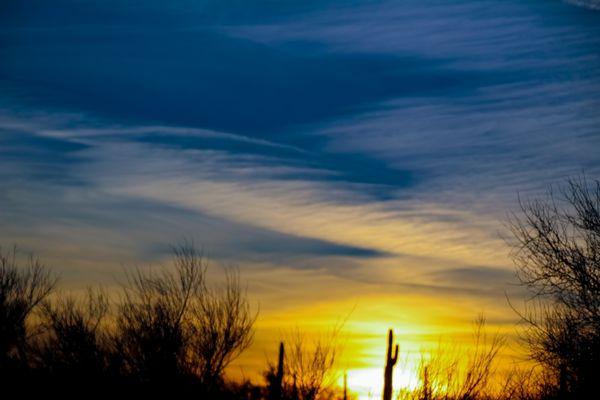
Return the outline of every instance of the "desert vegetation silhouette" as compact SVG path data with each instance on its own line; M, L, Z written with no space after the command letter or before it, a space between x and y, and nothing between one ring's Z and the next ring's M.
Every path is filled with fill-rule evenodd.
M510 223L513 235L513 258L516 262L520 283L531 292L532 297L520 310L516 310L526 327L524 335L531 358L541 365L550 393L557 398L587 398L598 393L597 380L600 361L600 181L589 181L584 175L570 180L561 186L549 189L546 199L520 201L521 214L512 216Z
M129 271L117 297L97 288L90 288L82 295L59 290L57 277L34 256L21 257L16 248L0 250L0 381L3 393L16 393L22 397L36 394L81 397L89 394L111 396L166 396L176 398L295 400L346 399L354 397L344 376L344 388L337 387L340 326L321 337L308 336L299 328L292 331L278 344L278 357L265 367L264 382L233 382L226 379L225 370L252 343L257 312L253 312L237 269L227 268L220 286L209 283L207 277L208 262L190 243L173 247L171 266L158 269L133 268ZM505 337L488 333L483 315L476 319L471 346L468 351L454 352L443 346L423 354L417 371L418 385L412 388L394 388L394 369L399 367L401 344L395 343L393 329L387 333L387 350L382 365L383 400L586 399L594 398L600 355L600 183L581 176L549 190L545 199L519 200L520 210L509 218L512 252L521 286L532 293L521 307L508 300L521 321L521 338L534 366L500 370L499 354L506 341Z

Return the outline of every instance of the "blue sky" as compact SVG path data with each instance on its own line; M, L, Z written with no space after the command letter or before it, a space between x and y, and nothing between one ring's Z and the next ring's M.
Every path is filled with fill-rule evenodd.
M110 283L124 264L162 261L169 244L190 237L219 262L238 264L249 281L250 292L262 302L265 315L334 299L361 304L358 294L396 296L399 307L412 295L454 300L451 314L461 321L483 307L499 322L509 315L502 300L513 270L502 234L506 213L515 209L517 194L536 195L548 185L583 171L595 178L600 176L600 19L596 1L345 1L233 1L6 1L0 8L0 243L35 251L59 269L68 284ZM413 317L382 313L377 316L402 322ZM439 310L423 297L420 304Z
M230 184L232 193L222 195L242 198L244 190L268 196L280 185L292 199L307 206L373 207L392 213L415 207L416 218L452 220L451 216L419 215L418 202L499 217L511 207L517 191L533 190L582 170L592 174L598 169L600 63L598 13L557 1L497 2L288 1L231 1L129 2L61 1L57 2L5 2L2 15L0 80L2 113L0 162L3 168L5 232L59 219L120 234L119 220L148 221L143 233L155 229L147 214L163 215L168 219L189 214L196 223L174 224L172 236L194 235L202 243L208 242L193 226L211 218L226 237L240 235L249 252L347 256L353 258L384 256L388 250L328 239L311 237L310 230L294 231L211 208L211 204L195 204L194 194L185 195L185 183L202 186L205 181ZM126 191L130 184L159 187L161 180L173 182L174 198ZM165 233L148 242L129 231L131 241L144 250L169 237ZM212 244L218 256L236 243L223 238L227 245ZM24 236L40 234L33 226Z

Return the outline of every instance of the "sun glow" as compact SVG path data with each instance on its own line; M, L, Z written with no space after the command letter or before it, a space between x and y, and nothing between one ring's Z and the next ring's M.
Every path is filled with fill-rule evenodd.
M347 372L348 389L360 400L375 399L381 398L383 390L383 369L381 368L373 368L355 369ZM417 389L419 385L417 370L411 366L407 365L403 365L394 372L394 389L397 391L407 390L411 391ZM344 381L340 381L341 386Z

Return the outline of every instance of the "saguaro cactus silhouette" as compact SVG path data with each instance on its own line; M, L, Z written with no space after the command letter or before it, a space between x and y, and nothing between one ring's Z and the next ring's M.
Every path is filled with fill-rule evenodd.
M397 362L398 358L399 347L397 343L395 346L395 350L393 352L393 332L390 328L388 335L388 341L386 361L384 376L384 381L383 400L391 400L393 387L392 383L393 369Z
M348 399L347 394L347 372L344 373L344 378L343 382L344 386L343 387L343 400L347 400Z
M284 343L280 341L278 361L277 369L274 375L270 375L272 376L269 389L269 398L272 400L281 400L283 396L284 362L285 352L284 347Z

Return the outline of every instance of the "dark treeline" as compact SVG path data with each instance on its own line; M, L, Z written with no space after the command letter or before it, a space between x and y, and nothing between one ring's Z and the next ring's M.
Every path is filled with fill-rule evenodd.
M165 396L169 398L251 399L308 400L319 398L337 398L331 374L336 354L337 329L321 337L308 340L301 330L292 331L285 341L287 348L284 367L283 355L279 361L278 380L273 378L274 365L267 365L264 372L265 384L227 382L224 377L226 367L253 343L253 326L258 314L253 313L240 282L238 270L226 268L224 281L219 285L209 285L206 278L208 263L190 244L173 248L172 265L157 270L137 268L127 274L119 294L110 296L101 289L90 289L82 296L57 290L58 279L33 255L24 260L15 249L0 252L0 381L2 393L17 393L22 396L53 395L70 398L85 396Z
M0 251L0 381L2 393L17 393L20 397L38 394L66 397L99 396L167 396L171 398L252 399L289 400L346 399L351 396L345 388L336 389L333 383L337 327L331 336L309 343L299 330L280 344L278 360L265 368L264 384L226 382L224 375L226 369L253 341L253 325L258 315L252 311L236 270L226 269L224 282L217 286L207 283L207 262L191 245L182 245L173 249L172 265L158 270L136 268L128 273L119 295L109 295L100 289L90 289L83 295L60 292L57 278L33 256L23 260L15 250ZM524 323L523 340L536 367L511 373L501 379L494 376L497 356L504 341L498 336L486 341L482 319L477 326L473 350L462 359L446 360L434 357L424 360L419 370L419 388L409 392L393 391L393 371L398 361L398 350L389 331L387 357L382 362L382 379L385 383L384 399L439 400L515 399L520 400L595 399L600 358L600 182L591 183L580 177L548 195L547 199L521 203L521 212L511 222L513 255L521 284L533 293L522 310L514 307Z
M185 394L226 398L232 393L224 392L223 373L228 364L251 344L256 315L252 313L236 272L229 269L222 287L210 287L206 281L206 263L190 245L174 248L173 268L151 271L138 268L129 274L116 304L111 304L106 294L100 289L89 289L85 296L76 296L56 291L57 279L34 257L29 258L26 266L20 266L16 250L0 253L0 368L3 390L12 387L18 393L43 391L66 395L83 395L87 393L124 394L128 392L152 395L165 391L170 395Z

